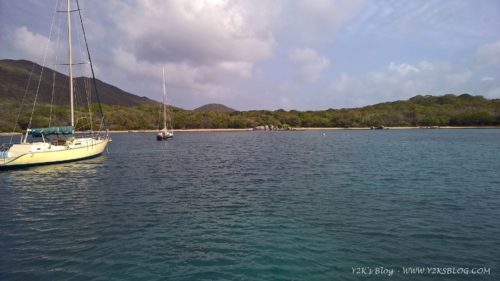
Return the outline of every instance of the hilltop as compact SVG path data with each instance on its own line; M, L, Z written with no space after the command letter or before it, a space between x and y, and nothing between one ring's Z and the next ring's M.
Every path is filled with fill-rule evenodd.
M194 111L201 112L220 112L218 113L227 112L233 112L237 110L235 110L226 106L222 104L210 103L212 104L207 104L194 109Z
M18 102L22 99L27 86L32 68L33 72L29 89L29 97L32 97L40 77L42 66L30 61L24 60L15 60L5 59L0 61L0 99ZM58 105L65 104L69 104L68 87L68 76L47 67L44 67L38 99L39 103L51 103L52 97L52 85L55 80L55 85L54 104ZM117 87L96 79L97 87L100 95L101 103L109 105L136 105L146 103L158 103L146 97L141 97L122 90ZM75 89L84 89L84 80L82 76L75 79ZM94 89L90 88L93 100L95 96Z

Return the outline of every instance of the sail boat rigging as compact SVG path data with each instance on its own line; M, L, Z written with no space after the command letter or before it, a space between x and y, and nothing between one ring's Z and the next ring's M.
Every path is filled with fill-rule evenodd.
M173 138L173 130L170 113L167 108L166 86L165 77L165 72L164 68L162 68L162 72L163 84L162 83L163 89L163 129L159 130L158 134L157 135L157 139L158 141L167 140Z
M92 131L90 136L75 136L75 129L74 90L73 79L73 66L72 41L71 12L78 12L85 42L88 57L92 72L92 79L101 115L101 127L104 123L104 117L100 104L97 89L95 85L95 78L86 37L79 5L78 0L76 0L77 7L76 11L71 9L71 0L67 0L67 11L66 9L68 24L68 56L69 78L70 112L70 125L35 129L31 128L31 121L33 117L34 109L36 102L36 95L35 98L32 113L28 127L19 144L14 144L2 145L0 149L0 168L14 168L26 166L49 164L81 160L101 155L106 148L111 139L107 134L104 136L94 135ZM43 73L43 66L40 75L41 80ZM31 135L31 142L27 141Z

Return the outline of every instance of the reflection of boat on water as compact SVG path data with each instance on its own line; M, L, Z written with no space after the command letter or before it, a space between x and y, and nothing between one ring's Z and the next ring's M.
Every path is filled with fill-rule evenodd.
M173 129L171 117L171 114L167 107L166 87L165 82L165 73L164 68L162 69L163 85L163 129L159 130L157 137L156 137L158 141L167 140L173 138Z
M71 126L54 126L50 127L33 129L31 128L36 102L35 98L32 113L26 131L23 135L19 144L5 144L0 147L0 168L16 168L26 166L49 164L81 160L98 156L104 151L111 140L107 134L103 136L91 134L83 137L75 135L75 122L73 72L73 66L76 65L73 61L72 52L72 40L71 17L71 12L78 12L80 16L81 26L87 49L88 60L92 71L92 81L97 98L97 102L99 102L98 93L95 83L94 73L83 25L83 21L81 17L78 0L76 0L77 9L71 10L71 1L67 0L67 7L68 29L68 49L69 85L71 116ZM101 115L100 122L100 130L104 125L104 119L101 108L99 103L99 107ZM90 93L90 87L87 88L87 99L89 99ZM42 79L44 65L38 79ZM92 120L90 112L90 128L92 128Z

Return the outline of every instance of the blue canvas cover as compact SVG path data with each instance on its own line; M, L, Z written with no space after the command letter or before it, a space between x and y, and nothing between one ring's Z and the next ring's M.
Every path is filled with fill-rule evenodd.
M31 129L31 133L30 131L32 137L38 137L52 135L69 135L74 133L74 127L72 126L61 126L59 127L55 127L41 128Z

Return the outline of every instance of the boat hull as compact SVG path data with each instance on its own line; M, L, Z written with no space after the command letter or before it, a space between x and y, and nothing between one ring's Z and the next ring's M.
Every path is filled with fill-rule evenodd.
M110 140L108 139L99 139L94 144L82 147L64 149L66 150L52 151L29 152L16 157L7 161L0 159L0 169L6 169L26 167L26 166L45 165L66 162L78 161L99 156L106 148Z
M156 139L159 141L165 141L173 138L173 134L174 133L164 130L162 131L161 131L157 134Z
M160 141L165 141L173 138L173 136L165 136L157 135L157 140Z

